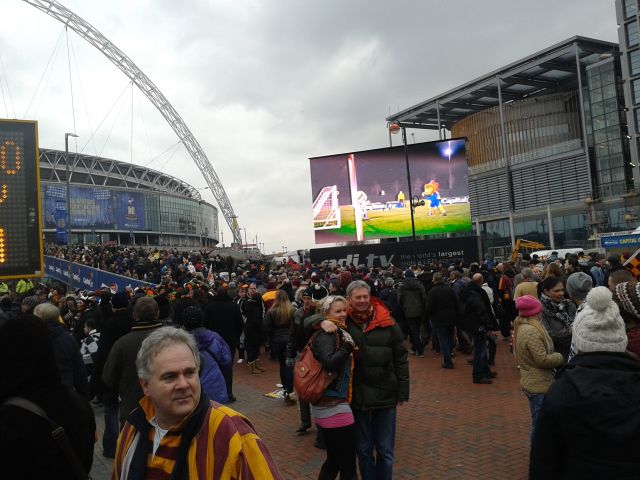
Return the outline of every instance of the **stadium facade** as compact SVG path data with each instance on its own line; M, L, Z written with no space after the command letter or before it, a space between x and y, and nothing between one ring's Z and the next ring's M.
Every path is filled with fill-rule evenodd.
M387 121L404 127L438 130L440 138L467 137L468 179L473 225L480 238L482 252L503 257L519 237L539 242L554 248L595 247L602 233L635 229L640 223L640 172L631 152L630 141L640 129L628 123L625 87L630 84L618 44L581 37L573 37L388 117ZM640 107L640 79L637 102Z
M71 220L71 243L102 243L110 241L125 244L164 246L215 246L218 242L218 209L203 200L199 191L181 180L148 168L114 160L81 154L69 153ZM53 243L60 241L65 232L66 218L66 167L65 152L40 148L40 177L44 241Z

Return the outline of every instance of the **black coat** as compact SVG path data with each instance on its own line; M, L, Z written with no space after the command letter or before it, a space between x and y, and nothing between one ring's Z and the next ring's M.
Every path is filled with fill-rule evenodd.
M59 322L45 322L51 338L53 342L55 359L61 379L63 385L70 390L75 391L87 399L89 392L87 374L85 366L78 346L73 336L66 331Z
M107 391L108 389L102 380L102 372L108 356L115 342L121 337L128 333L133 325L133 320L127 308L113 310L112 316L103 321L103 326L100 335L100 339L98 343L98 349L95 360L95 371L93 375L92 381L95 381L99 388L103 391Z
M222 337L229 347L232 353L238 345L244 326L243 318L239 307L227 294L220 294L210 299L206 306L204 313L204 326L208 329L217 333Z
M595 352L580 354L573 358L546 394L544 404L540 412L531 451L530 479L579 480L599 479L634 480L640 478L640 456L637 449L640 444L640 362L624 353Z
M246 319L245 328L245 345L252 345L259 344L262 340L262 323L265 312L265 308L264 303L260 295L258 294L253 297L246 296L242 304L242 311Z
M30 479L46 478L69 479L75 478L64 455L51 436L49 424L43 419L21 408L10 406L0 407L0 461L3 470L9 478L8 472L20 472L15 478ZM55 423L63 428L76 455L87 472L92 468L95 425L94 413L86 399L59 384L54 386L48 385L43 388L22 395L42 408Z
M433 328L451 326L458 324L459 317L458 306L458 300L455 293L451 287L444 283L436 283L429 291L427 295L427 316L431 321Z
M463 324L466 331L471 334L475 334L497 329L497 322L493 313L488 295L482 287L472 282L468 282L460 294L459 298L461 302Z
M322 365L325 370L336 373L341 372L346 367L349 356L353 350L353 346L345 341L341 333L327 333L321 330L314 335L312 343L312 351L315 357Z

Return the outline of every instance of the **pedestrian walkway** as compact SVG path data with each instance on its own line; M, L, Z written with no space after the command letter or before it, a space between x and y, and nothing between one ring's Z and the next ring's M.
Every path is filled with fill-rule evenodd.
M519 387L519 375L505 341L499 341L495 370L499 373L493 385L474 385L471 380L471 367L465 363L468 356L454 356L455 370L440 369L441 358L426 350L426 358L410 357L411 392L409 402L399 407L394 468L394 479L465 480L473 479L518 480L527 478L530 421L528 404ZM239 400L230 406L247 416L266 443L285 479L316 479L326 453L314 447L314 430L301 437L293 433L299 424L298 407L286 407L283 400L265 397L264 393L275 390L279 379L277 362L262 360L267 373L252 376L244 364L235 364L234 393ZM92 473L94 480L108 479L111 471L111 462L105 462L98 442ZM101 408L96 410L99 429L103 425Z

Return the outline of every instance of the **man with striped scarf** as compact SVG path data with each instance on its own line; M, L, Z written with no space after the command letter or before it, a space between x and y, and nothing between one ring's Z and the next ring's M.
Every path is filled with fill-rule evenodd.
M114 480L161 479L243 479L277 480L281 477L266 446L245 417L231 409L211 401L201 389L198 372L200 360L196 343L189 333L173 327L163 327L154 331L143 341L136 360L138 376L145 396L128 417L117 444L113 476Z

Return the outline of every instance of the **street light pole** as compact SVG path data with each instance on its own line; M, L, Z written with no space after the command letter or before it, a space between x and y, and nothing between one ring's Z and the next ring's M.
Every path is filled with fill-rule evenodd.
M69 163L68 140L69 136L76 138L79 136L73 133L65 133L65 160L66 182L66 234L67 252L68 270L67 268L68 276L69 288L72 288L73 284L72 273L72 259L70 241L71 209L70 200L70 172Z

